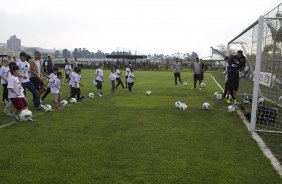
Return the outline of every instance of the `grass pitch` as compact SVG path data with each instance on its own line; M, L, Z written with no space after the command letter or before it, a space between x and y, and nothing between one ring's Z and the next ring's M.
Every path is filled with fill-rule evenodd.
M181 85L174 87L173 72L162 72L136 71L135 74L137 79L131 93L119 87L115 94L110 92L110 82L108 78L109 71L105 71L105 79L102 98L87 99L83 102L65 107L49 113L33 111L36 122L23 122L0 129L0 183L106 183L150 183L154 184L191 183L195 184L226 183L242 184L257 183L282 183L281 179L270 164L269 160L265 158L236 113L231 114L226 111L227 106L224 101L216 101L213 96L214 91L220 91L208 73L205 77L206 88L202 90L192 90L192 73L182 72L182 80L188 82L188 88ZM94 70L82 70L84 85L81 93L86 96L90 92L97 92L92 83ZM173 108L176 101L185 102L188 106L186 112ZM11 122L11 118L1 114L0 126ZM212 108L206 112L201 107L205 101L209 102ZM66 99L69 93L68 86L61 86ZM146 90L152 90L152 96L145 96ZM46 103L51 104L51 95L46 98Z

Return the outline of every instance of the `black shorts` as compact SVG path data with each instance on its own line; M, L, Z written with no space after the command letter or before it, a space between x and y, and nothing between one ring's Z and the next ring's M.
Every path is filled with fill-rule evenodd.
M41 89L44 85L44 84L43 80L41 80L36 77L32 77L31 76L30 81L34 86L36 90L37 90Z
M237 91L239 88L239 76L228 76L228 78L226 82L226 86L227 90L233 90Z
M201 80L202 78L201 74L194 74L194 80L196 81L197 80Z
M65 79L69 79L70 74L65 74Z
M180 72L176 72L175 74L174 72L174 77L176 78L181 76Z
M98 90L99 88L99 90L102 89L102 81L96 80L95 80L97 84L96 86Z

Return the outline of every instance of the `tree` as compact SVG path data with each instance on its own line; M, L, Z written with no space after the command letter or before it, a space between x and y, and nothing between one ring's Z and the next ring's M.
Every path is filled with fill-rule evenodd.
M276 29L276 27L274 27L270 22L268 23L267 24L267 25L269 28L270 29L273 42L274 42L272 46L269 46L268 49L271 47L272 50L273 48L273 53L276 53L276 51L281 51L281 50L277 45L277 43L281 43L282 41L282 26L279 27L281 28ZM281 18L282 16L282 14L278 13L276 15L277 18ZM280 25L282 24L282 20L280 20Z
M190 57L191 60L196 60L197 57L198 59L198 54L197 53L193 51L191 55L191 59Z
M54 54L54 57L59 57L60 55L60 54L59 50L56 50Z
M71 57L71 55L70 51L66 50L68 49L63 49L62 53L62 57L66 58Z

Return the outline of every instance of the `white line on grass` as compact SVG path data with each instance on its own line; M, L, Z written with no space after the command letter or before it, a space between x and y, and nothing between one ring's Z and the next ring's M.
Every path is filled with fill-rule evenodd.
M252 135L252 137L257 143L264 154L271 162L272 165L276 171L277 171L281 178L282 178L282 168L279 162L261 138L255 131ZM248 121L241 111L238 111L237 109L237 114L238 114L245 125L246 126L249 131L250 129L249 123ZM221 86L216 80L212 74L210 73L214 81L220 89L224 92L224 90Z
M11 122L0 126L0 130L2 128L4 128L8 127L14 124L17 124L18 122L13 121ZM32 116L34 117L38 116L45 113L42 112L40 113L38 113L34 115Z

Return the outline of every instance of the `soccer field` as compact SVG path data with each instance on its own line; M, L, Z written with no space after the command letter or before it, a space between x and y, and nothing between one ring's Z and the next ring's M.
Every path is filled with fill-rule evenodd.
M182 72L182 80L188 82L188 87L180 85L175 87L172 72L135 71L136 80L132 93L119 87L115 94L110 92L109 71L105 71L105 81L103 85L103 97L86 98L84 102L73 104L52 112L34 111L34 122L22 122L0 129L0 183L99 183L120 183L185 184L183 183L202 184L218 183L251 184L282 183L281 178L272 167L269 160L265 157L236 113L228 113L226 102L214 100L213 93L220 90L208 73L205 76L206 89L200 90L192 90L192 73ZM84 85L81 89L83 95L88 96L88 92L97 92L92 83L94 70L82 70L82 74ZM174 104L177 101L185 102L189 108L185 111L176 110ZM0 126L12 122L11 118L0 113ZM69 86L62 86L64 100L69 96ZM200 108L205 101L211 103L211 109L206 111ZM152 90L151 96L144 95L146 90ZM51 104L51 95L49 95L45 103ZM0 109L3 112L3 105Z

